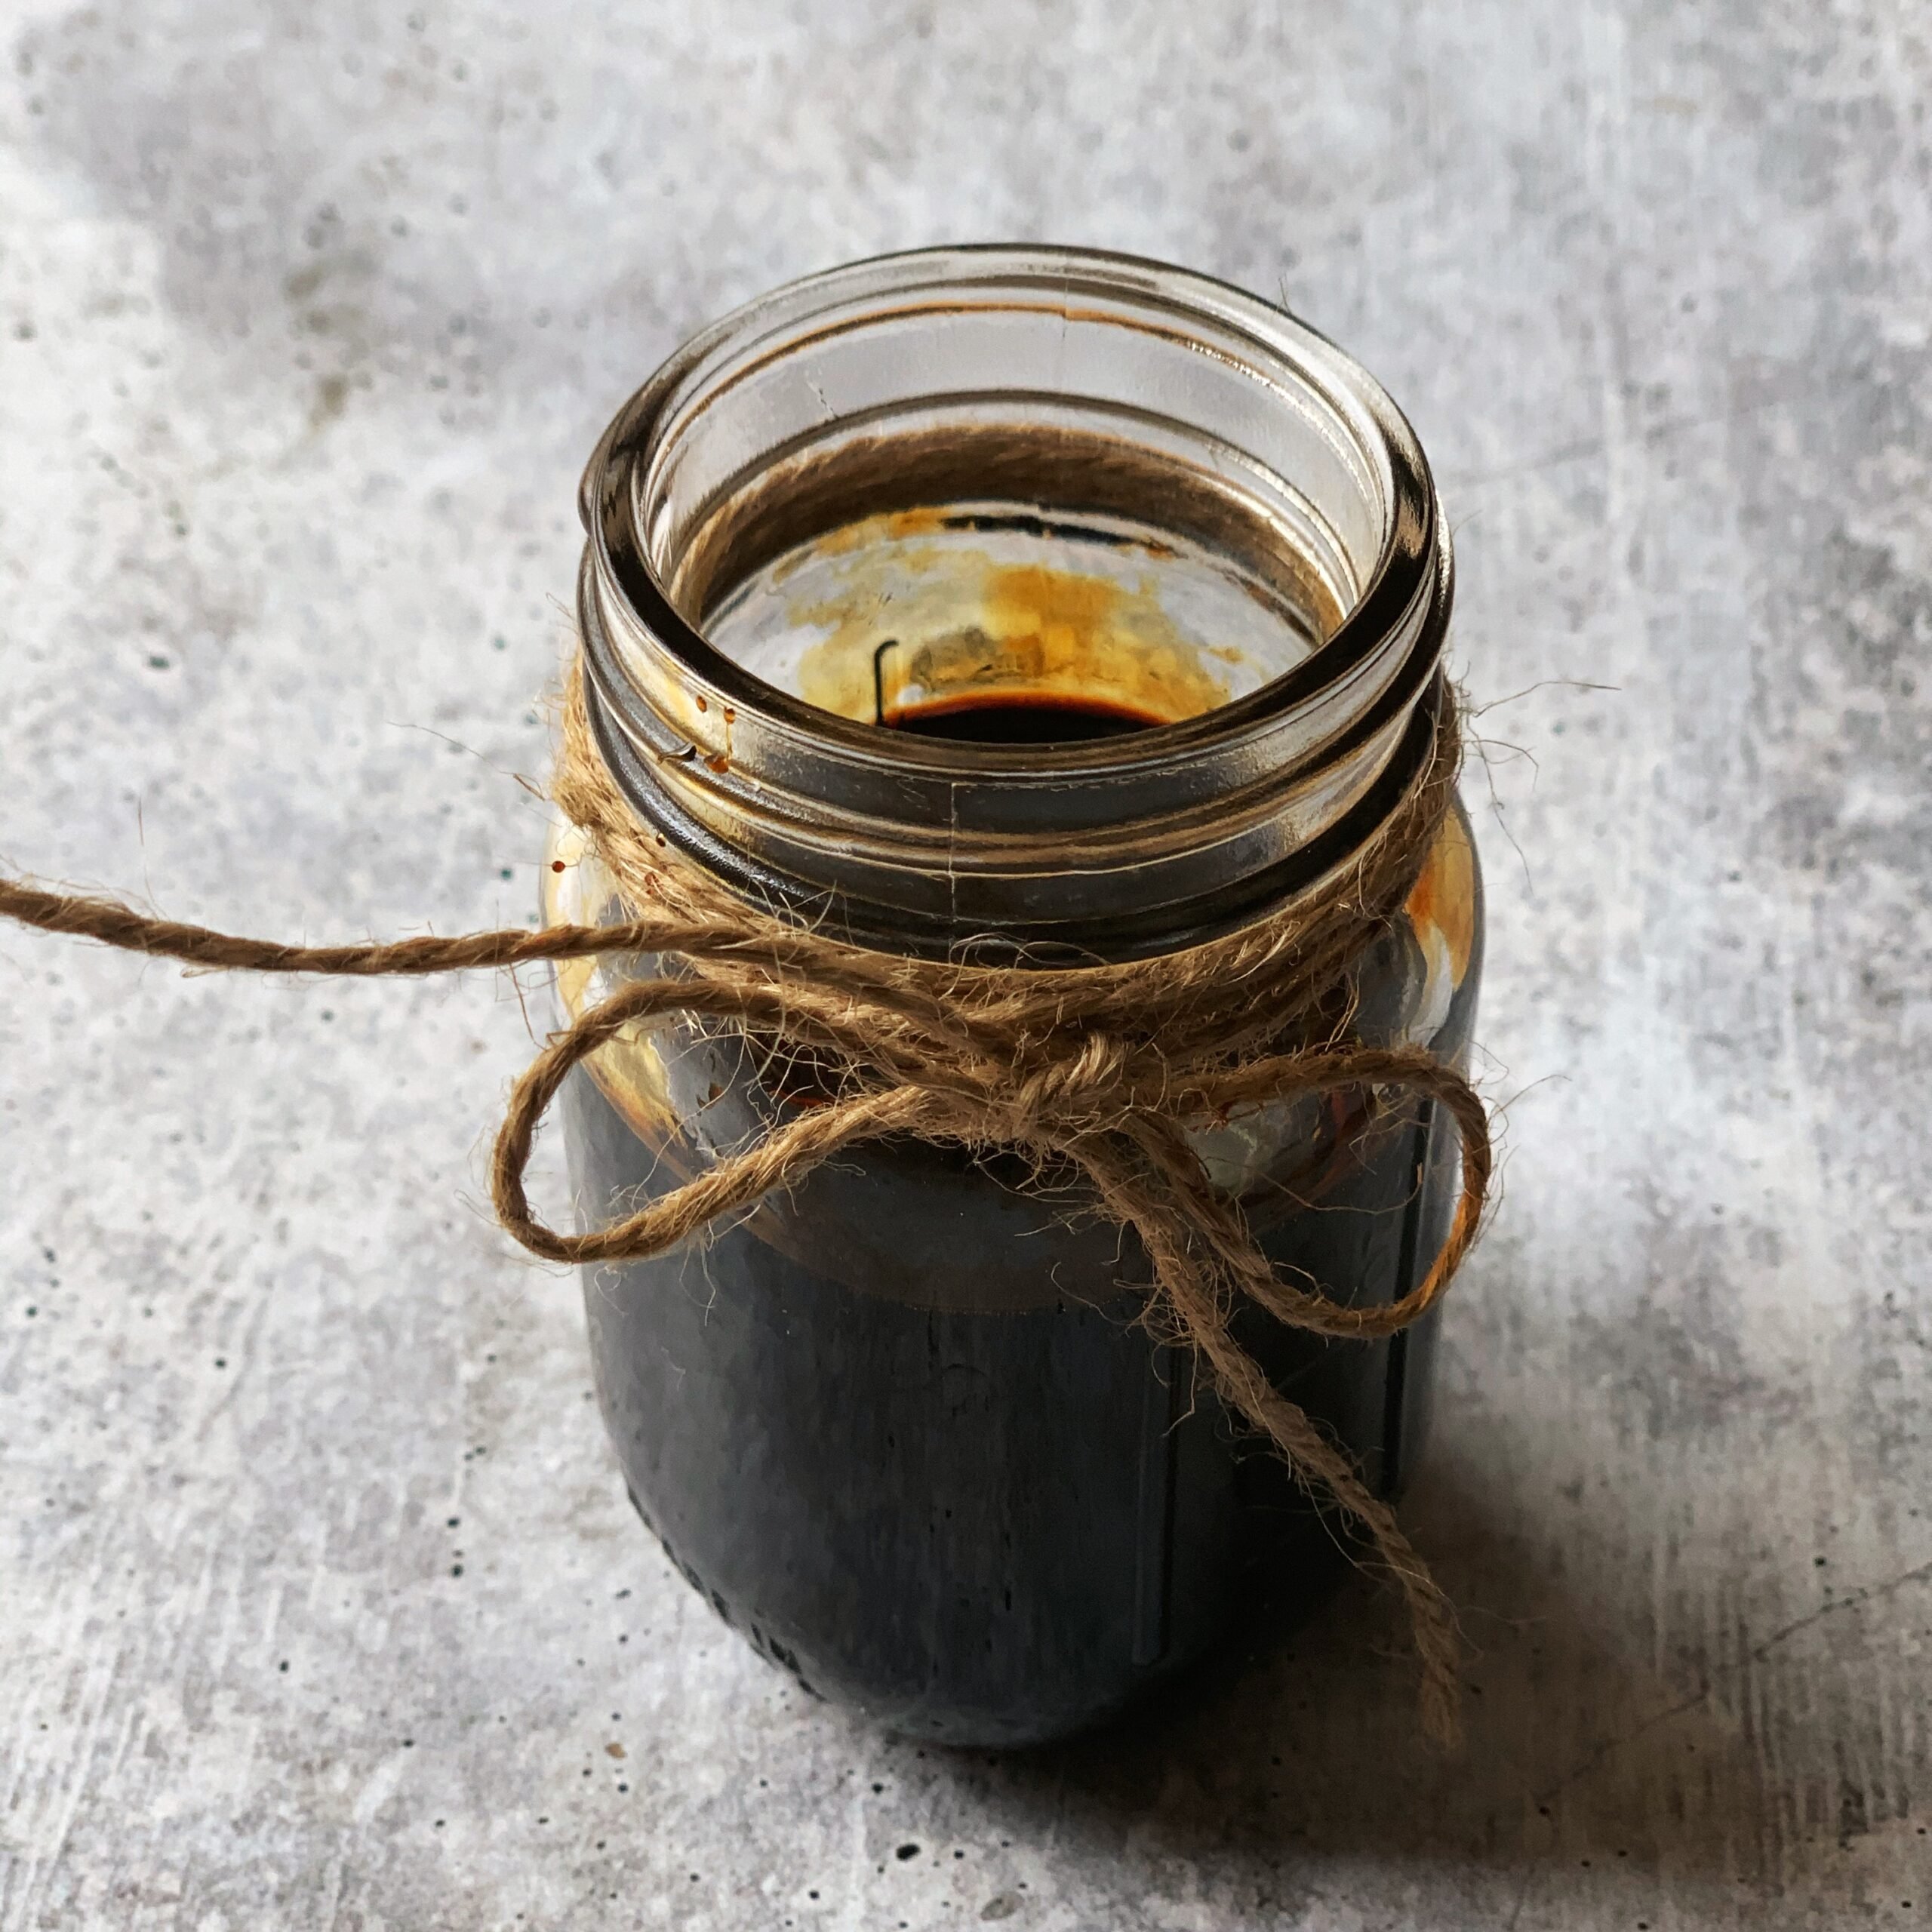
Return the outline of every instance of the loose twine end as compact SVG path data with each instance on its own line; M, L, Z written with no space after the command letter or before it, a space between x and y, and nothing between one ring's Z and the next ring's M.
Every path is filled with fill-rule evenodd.
M580 678L567 688L555 799L589 839L626 906L660 909L617 922L321 947L260 940L144 915L118 902L0 878L0 914L22 924L206 969L330 976L414 976L618 954L657 958L675 971L624 984L550 1040L515 1083L492 1154L491 1198L504 1229L533 1254L568 1263L635 1260L665 1253L856 1144L897 1134L971 1149L1013 1149L1035 1164L1077 1169L1106 1217L1136 1232L1152 1266L1149 1313L1192 1349L1226 1409L1269 1441L1310 1498L1334 1506L1356 1527L1401 1594L1421 1666L1424 1733L1446 1749L1460 1737L1459 1640L1450 1604L1384 1500L1371 1492L1351 1459L1300 1407L1280 1394L1232 1333L1230 1310L1244 1298L1293 1328L1358 1341L1394 1335L1435 1307L1478 1235L1492 1174L1487 1111L1460 1071L1419 1047L1376 1047L1346 1036L1334 1015L1354 1012L1352 965L1401 910L1451 805L1460 746L1454 696L1439 686L1433 755L1367 850L1324 889L1239 932L1180 954L1117 965L1044 971L921 961L856 948L743 903L707 875L668 858L639 825L592 745ZM1187 1136L1187 1121L1347 1087L1397 1093L1441 1107L1460 1137L1462 1189L1448 1238L1418 1286L1395 1303L1355 1308L1280 1279L1235 1203L1214 1186ZM623 1031L675 1020L740 1030L808 1054L832 1076L828 1104L777 1118L761 1140L608 1226L567 1235L544 1223L528 1201L525 1177L540 1122L571 1072Z

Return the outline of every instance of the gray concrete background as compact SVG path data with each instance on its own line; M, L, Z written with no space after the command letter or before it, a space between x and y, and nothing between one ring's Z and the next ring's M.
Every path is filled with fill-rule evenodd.
M521 919L532 902L546 733L534 706L565 637L577 469L618 399L696 324L777 279L860 254L937 239L1038 235L1168 256L1287 297L1387 380L1431 449L1460 533L1460 654L1493 743L1472 790L1494 898L1487 1078L1509 1107L1505 1199L1451 1312L1439 1451L1411 1512L1475 1646L1469 1750L1446 1767L1417 1746L1395 1607L1369 1585L1195 1711L1024 1761L921 1752L798 1697L693 1598L630 1516L592 1409L574 1283L512 1252L481 1210L481 1149L529 1036L507 985L248 985L0 933L0 1927L1024 1928L1906 1927L1932 1917L1932 1547L1926 1097L1931 1076L1932 26L1907 0L1367 0L1359 6L487 6L13 2L0 115L0 859L245 930L343 937Z

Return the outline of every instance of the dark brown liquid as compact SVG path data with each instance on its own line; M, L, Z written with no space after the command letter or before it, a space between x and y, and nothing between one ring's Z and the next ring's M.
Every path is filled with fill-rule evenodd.
M1103 740L1163 724L1169 721L1125 706L1095 700L1044 694L1020 696L973 695L888 711L881 721L891 728L929 738L1008 746L1036 746Z
M689 1579L727 1620L813 1690L858 1707L898 1731L958 1744L1026 1744L1078 1730L1235 1641L1251 1615L1284 1626L1320 1598L1340 1570L1337 1530L1300 1499L1284 1466L1232 1427L1186 1360L1136 1324L1149 1266L1135 1243L1068 1195L1008 1189L986 1161L948 1149L894 1141L853 1149L692 1252L585 1271L585 1303L601 1410L637 1508ZM1349 1155L1305 1190L1264 1190L1247 1204L1256 1238L1278 1265L1353 1303L1380 1303L1406 1294L1445 1235L1457 1191L1453 1134L1392 1121L1376 1137L1343 1134ZM1385 1341L1328 1341L1282 1327L1250 1305L1236 1312L1235 1333L1269 1377L1355 1456L1380 1494L1397 1491L1426 1430L1435 1318ZM605 1225L675 1182L680 1148L648 1145L580 1068L559 1097L586 1226ZM712 1045L719 1060L687 1072L712 1137L733 1145L761 1120L744 1099L764 1063L753 1051ZM1466 1041L1475 991L1472 971L1435 1045L1454 1054Z

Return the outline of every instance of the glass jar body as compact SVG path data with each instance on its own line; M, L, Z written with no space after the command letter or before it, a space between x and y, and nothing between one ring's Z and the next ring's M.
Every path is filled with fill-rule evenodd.
M1092 1214L1077 1186L1041 1184L952 1151L897 1142L860 1148L702 1241L654 1260L586 1270L585 1297L598 1398L633 1503L678 1566L724 1619L812 1692L854 1706L897 1731L952 1744L1021 1745L1084 1728L1235 1641L1258 1608L1288 1620L1318 1601L1339 1569L1337 1538L1272 1456L1232 1426L1185 1357L1140 1324L1149 1271L1134 1239ZM1454 1131L1430 1113L1350 1093L1194 1126L1195 1146L1218 1183L1238 1198L1269 1258L1350 1303L1391 1302L1416 1284L1444 1238L1458 1186ZM561 1101L581 1224L607 1225L813 1097L776 1082L743 1036L663 1026L613 1044L574 1076ZM1420 1044L1458 1065L1466 1057L1481 968L1481 892L1466 819L1448 819L1398 925L1359 966L1362 1037ZM1387 1341L1340 1343L1289 1331L1247 1309L1235 1331L1274 1383L1348 1446L1380 1494L1400 1491L1426 1438L1435 1349L1435 1317ZM567 830L546 872L548 917L594 921L616 916L607 881ZM559 975L568 1013L659 964L635 958Z

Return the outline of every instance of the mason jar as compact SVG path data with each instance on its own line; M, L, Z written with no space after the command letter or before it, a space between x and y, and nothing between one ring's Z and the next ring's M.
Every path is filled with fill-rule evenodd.
M748 901L872 949L1035 967L1145 958L1192 946L1288 906L1353 863L1431 755L1452 592L1449 539L1422 449L1383 389L1337 348L1279 309L1198 275L1121 257L1035 247L923 251L838 269L764 296L687 344L624 405L583 476L583 696L596 751L641 826ZM601 1411L638 1513L717 1614L802 1684L903 1733L955 1744L1024 1745L1091 1725L1241 1638L1257 1614L1291 1620L1333 1584L1338 1537L1266 1447L1232 1423L1188 1355L1146 1325L1147 1257L1069 1181L911 1140L862 1146L672 1254L583 1272ZM1279 1269L1346 1303L1392 1303L1416 1285L1444 1239L1460 1184L1455 1134L1430 1104L1351 1089L1188 1123L1192 1146ZM580 1227L602 1228L822 1098L806 1063L717 1023L661 1022L627 1032L572 1074L561 1100ZM1467 819L1446 818L1403 911L1356 963L1355 1036L1466 1060L1483 949L1481 885ZM1278 1388L1349 1449L1377 1494L1399 1493L1428 1438L1435 1317L1381 1340L1324 1340L1244 1309L1234 1331ZM563 826L545 869L546 920L615 923L626 910L583 833ZM559 968L566 1014L675 963L630 955Z

